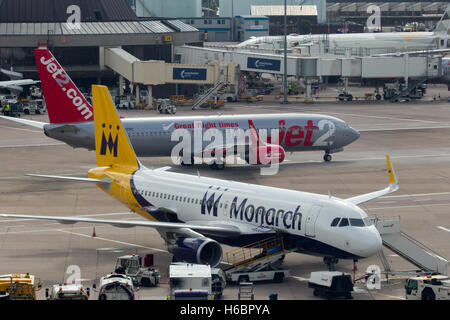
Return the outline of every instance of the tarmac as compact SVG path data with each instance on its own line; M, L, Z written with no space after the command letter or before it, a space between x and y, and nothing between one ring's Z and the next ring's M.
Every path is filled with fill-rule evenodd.
M200 109L194 112L188 107L178 107L177 115L210 114L240 114L302 112L328 114L342 119L361 133L361 137L342 152L334 154L332 162L324 163L321 152L288 153L277 175L260 175L259 166L237 165L228 166L222 171L212 171L205 165L183 168L172 163L170 157L146 158L139 159L148 167L172 166L172 171L227 179L250 183L324 194L345 198L381 189L388 185L385 156L389 153L400 182L400 190L392 194L360 205L371 217L401 217L401 230L431 248L445 258L450 259L450 138L450 105L447 101L450 95L446 86L430 85L425 99L404 103L359 100L350 102L338 102L331 99L319 99L315 104L304 104L301 99L290 97L291 104L280 104L279 100L273 99L259 103L228 103L220 110ZM155 288L141 288L137 294L137 299L163 299L168 295L167 270L172 258L156 230L142 227L124 229L100 225L95 226L96 237L92 237L94 226L84 223L69 225L42 221L9 219L1 218L0 223L0 273L28 272L40 278L44 288L66 281L70 274L65 273L70 265L80 266L82 282L89 288L96 279L113 271L116 257L134 252L140 254L153 253L155 263L161 273L161 283ZM86 176L88 170L95 166L95 153L82 149L74 149L58 141L48 138L38 129L0 119L0 193L1 213L76 216L130 220L139 218L93 185L79 182L57 181L25 176L30 173ZM280 284L260 283L254 285L255 299L268 300L271 293L278 293L278 299L300 300L316 298L307 284L310 272L326 270L322 258L294 253L286 255L284 267L290 269L291 277ZM368 290L365 284L358 282L353 297L360 300L403 300L405 277L395 276L387 279L383 276L380 290ZM385 248L385 252L393 270L417 270L415 266ZM375 256L358 262L356 276L361 276L370 265L383 266ZM127 117L160 116L155 110L121 110L120 114ZM224 292L223 300L237 299L238 285L228 285ZM353 261L341 260L336 267L338 271L353 273ZM21 117L41 121L48 121L46 114ZM369 92L369 88L354 88L355 92ZM38 299L44 299L44 289L38 292ZM92 290L91 299L97 299L97 294ZM224 247L224 253L231 248ZM440 99L432 99L439 94Z

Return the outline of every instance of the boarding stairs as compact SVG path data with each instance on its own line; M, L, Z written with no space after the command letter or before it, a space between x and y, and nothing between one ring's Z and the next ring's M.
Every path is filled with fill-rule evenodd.
M439 255L427 246L405 233L400 231L400 218L390 218L380 219L376 218L373 221L381 236L384 246L413 264L418 267L423 271L427 273L437 273L445 275L448 275L449 269L449 261ZM392 271L389 262L382 251L378 255L386 271Z
M195 110L202 105L208 101L212 96L217 94L217 93L225 84L226 83L222 80L219 80L213 87L209 88L209 89L206 93L199 96L192 106L192 110Z
M226 253L225 262L230 266L224 269L225 273L244 272L255 272L260 271L269 266L275 266L279 267L284 256L287 252L284 248L283 238L279 237L272 237L245 246L237 249L232 250Z

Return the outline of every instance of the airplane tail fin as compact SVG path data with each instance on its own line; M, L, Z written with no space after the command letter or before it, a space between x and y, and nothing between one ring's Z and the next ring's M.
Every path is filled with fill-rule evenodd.
M34 52L42 89L44 95L50 123L83 122L93 120L93 108L86 99L73 82L69 76L60 65L56 59L46 47L38 47Z
M444 13L442 17L439 22L438 22L434 31L436 33L441 33L448 34L450 30L450 4L448 4Z
M113 103L107 87L93 84L92 88L94 111L94 119L95 135L97 167L118 166L122 166L131 169L138 169L140 165L133 148L128 138L128 136L121 122Z

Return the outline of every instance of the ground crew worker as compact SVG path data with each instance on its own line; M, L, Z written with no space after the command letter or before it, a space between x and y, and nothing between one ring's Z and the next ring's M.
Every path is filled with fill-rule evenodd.
M9 103L7 103L3 110L3 114L7 116L10 114L10 107Z

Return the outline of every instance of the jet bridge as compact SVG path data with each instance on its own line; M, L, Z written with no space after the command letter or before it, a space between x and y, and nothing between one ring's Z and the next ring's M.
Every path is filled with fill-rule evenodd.
M303 56L287 54L287 76L310 78L326 76L337 76L345 78L406 78L417 79L442 77L441 57L428 54L425 51L422 55L380 56L351 56L347 57L332 55ZM183 46L176 48L176 54L180 62L186 64L199 64L217 62L235 62L242 71L284 75L284 60L282 54L278 54L222 48L215 48Z
M156 60L142 61L121 48L100 48L100 64L103 69L107 67L111 69L120 75L120 83L123 83L124 78L130 81L131 85L145 85L148 86L149 98L151 98L151 90L153 85L159 85L167 83L184 84L215 85L219 82L233 84L237 83L235 73L236 65L232 63L215 63L207 65L203 64L183 64L167 63L163 61ZM139 99L139 86L136 86L137 90L136 94Z
M405 259L426 272L434 273L434 272L446 275L448 275L449 269L449 261L436 253L434 251L410 236L400 230L400 218L377 219L373 221L382 238L383 245ZM383 264L386 271L392 272L390 265L383 252L380 252L379 256Z

